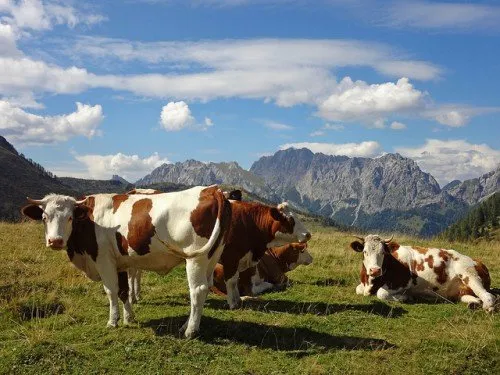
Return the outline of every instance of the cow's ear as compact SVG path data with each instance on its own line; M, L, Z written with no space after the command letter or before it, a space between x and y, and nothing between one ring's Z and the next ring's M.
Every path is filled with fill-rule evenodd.
M237 189L238 190L234 190L230 192L229 191L228 198L229 199L238 201L242 201L242 194L241 190Z
M88 216L89 211L89 207L82 204L80 205L76 205L74 210L73 215L75 220L85 220Z
M284 217L280 211L276 207L272 207L270 213L271 213L271 217L276 221L280 221L280 222L284 220Z
M21 210L22 215L23 215L33 220L42 220L43 210L39 206L34 204L29 204L31 205L24 206Z
M350 248L356 252L362 252L364 248L364 246L361 242L357 241L354 241L350 243Z
M400 245L397 243L392 241L388 243L387 243L385 247L385 248L387 251L387 252L391 253L399 249Z

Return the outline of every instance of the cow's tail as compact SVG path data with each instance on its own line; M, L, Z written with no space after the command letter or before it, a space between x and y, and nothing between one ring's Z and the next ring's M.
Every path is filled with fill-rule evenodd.
M180 257L185 258L193 258L209 252L214 246L218 246L218 243L220 243L220 238L223 234L224 229L225 225L224 214L225 205L229 203L225 198L221 190L218 189L215 194L218 206L217 218L216 219L215 224L210 237L207 243L199 249L193 251L189 253L184 252L186 251L176 249L171 246L162 240L156 235L157 239L165 245L169 251Z

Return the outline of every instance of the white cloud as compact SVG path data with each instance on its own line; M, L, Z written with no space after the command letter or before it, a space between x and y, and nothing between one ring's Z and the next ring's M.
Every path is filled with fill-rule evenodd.
M500 158L500 150L493 149L485 144L472 144L464 140L449 140L445 141L436 139L427 139L424 145L417 147L400 147L395 149L395 151L416 161L419 166L425 171L431 173L442 186L451 181L457 179L464 180L477 177L494 169L499 164Z
M407 128L407 126L403 123L397 121L393 121L390 126L391 129L396 130L403 130Z
M462 127L468 124L468 123L472 117L476 116L500 111L500 107L472 107L453 105L444 105L434 108L430 108L421 113L425 117L433 119L439 123L451 127Z
M314 131L309 134L311 137L315 137L322 136L326 134L323 130L318 130Z
M370 67L382 74L392 77L404 76L414 79L428 80L438 78L442 73L441 68L429 62L406 59L403 54L387 45L379 43L353 40L333 39L314 40L310 39L264 39L242 40L221 40L190 42L142 42L118 39L95 37L81 37L73 42L55 46L55 52L65 51L70 56L116 59L124 61L137 61L149 64L159 64L190 69L203 68L218 71L274 71L321 70L320 78L324 75L330 76L330 69L352 66L363 66ZM290 100L303 102L311 93L307 88L288 91L286 89L281 100L285 103Z
M76 155L75 158L85 166L87 170L87 176L96 179L110 179L113 174L117 174L131 182L135 181L149 173L154 169L165 163L171 163L165 158L161 158L157 152L146 158L141 158L137 155L129 155L118 153L114 155L97 155L93 154L85 155ZM61 171L57 173L60 175Z
M93 106L77 102L77 111L66 115L48 116L35 115L13 105L9 102L4 100L0 100L0 129L1 133L14 142L35 144L44 144L55 143L65 141L74 136L85 136L90 138L98 134L98 127L104 118L101 105L97 105Z
M401 78L395 83L389 82L381 84L375 84L369 85L363 81L357 81L353 82L349 77L345 77L340 83L332 95L320 104L318 113L321 117L329 120L348 121L353 121L357 120L368 121L375 119L374 126L380 125L380 116L385 116L397 112L404 112L415 111L420 108L423 108L426 94L414 88L407 78Z
M213 119L211 119L207 117L205 117L204 122L204 123L207 128L213 126L214 124L212 120Z
M264 126L272 130L281 131L285 131L294 129L292 126L282 123L270 120L267 120L263 121Z
M438 2L419 1L394 1L391 6L387 8L387 18L385 23L390 26L403 27L410 27L428 29L465 30L497 28L500 24L500 7L491 5L468 3Z
M0 56L7 56L12 57L21 56L22 52L18 50L16 43L17 37L13 27L11 25L0 23Z
M329 130L331 130L340 131L345 129L344 125L338 124L328 124L328 123L324 125L322 129Z
M0 13L2 21L11 25L18 29L45 30L50 29L55 25L59 25L64 24L70 27L74 27L78 24L92 25L103 21L107 18L99 14L84 12L64 3L61 1L52 1L30 0L15 1L3 0L0 4Z
M195 123L195 119L192 115L188 105L183 101L178 102L170 102L162 108L162 111L160 117L160 122L164 129L168 131L178 131L191 126Z
M359 143L348 143L344 144L324 143L302 142L285 144L280 146L281 150L292 148L300 149L301 148L307 148L316 153L323 153L329 155L343 155L351 157L373 157L380 156L382 153L380 144L375 141L367 141Z

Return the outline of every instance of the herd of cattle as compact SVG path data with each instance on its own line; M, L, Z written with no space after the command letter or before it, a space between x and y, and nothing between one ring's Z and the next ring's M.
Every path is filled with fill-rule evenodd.
M134 320L132 305L140 298L140 284L142 269L166 274L177 265L185 263L190 295L191 307L189 318L181 329L187 339L192 337L198 332L204 303L210 290L226 296L230 309L238 308L242 296L254 296L267 290L284 287L287 283L286 273L299 265L311 264L312 258L306 247L312 235L285 202L275 206L243 201L239 190L224 194L217 186L200 186L177 192L165 193L148 189L135 189L125 194L95 194L77 202L73 197L51 194L39 200L28 199L29 204L21 209L24 216L44 222L46 246L56 250L66 248L70 261L92 280L103 282L110 305L108 326L116 328L119 318L119 300L123 301L123 320L126 325ZM352 250L363 253L361 280L355 292L364 295L374 295L383 300L407 301L413 295L438 295L451 300L460 300L472 307L482 306L488 313L494 310L495 298L490 292L490 278L487 268L483 264L453 250L401 246L390 239L384 240L374 234L350 243Z

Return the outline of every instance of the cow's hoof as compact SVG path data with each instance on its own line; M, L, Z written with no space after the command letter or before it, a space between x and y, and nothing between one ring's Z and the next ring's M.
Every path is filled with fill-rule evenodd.
M133 325L137 324L137 322L135 318L133 317L129 317L128 319L124 319L123 322L124 325L127 326Z
M195 330L186 330L184 334L184 337L189 340L192 339L196 338L199 334L199 331Z
M468 308L472 310L478 309L481 305L480 303L476 302L469 302L467 305Z
M483 309L488 313L493 314L495 311L495 307L493 306L483 306Z
M118 326L118 322L110 321L108 321L106 327L109 328L117 328Z

